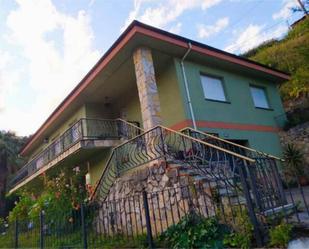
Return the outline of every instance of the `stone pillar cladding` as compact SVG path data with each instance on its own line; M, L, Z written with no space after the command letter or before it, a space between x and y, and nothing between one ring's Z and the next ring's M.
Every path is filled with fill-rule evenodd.
M133 57L135 68L136 79L139 96L141 108L144 129L148 130L156 126L161 124L162 120L161 115L160 104L157 86L156 82L153 62L151 50L145 47L140 47L133 52Z

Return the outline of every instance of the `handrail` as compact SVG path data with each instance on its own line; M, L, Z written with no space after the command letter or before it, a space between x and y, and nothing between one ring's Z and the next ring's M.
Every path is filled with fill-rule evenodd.
M214 149L231 155L254 164L255 160L251 158L245 156L228 150L195 138L182 133L160 125L158 125L138 135L133 138L128 140L113 148L110 156L103 171L99 180L96 184L93 192L89 198L90 201L93 201L97 193L98 189L105 177L108 177L108 171L110 170L112 157L116 154L117 154L117 150L119 150L123 147L135 141L137 142L140 138L149 134L151 135L151 132L157 130L155 129L160 129L161 133L161 134L165 131L171 132L172 134L176 134L181 137L184 138L188 139L190 141L194 141L200 144L202 144ZM146 156L146 161L142 163L146 163L152 160L153 160L153 158L149 158L149 160ZM164 148L167 144L163 141L162 140L163 143L162 148ZM117 175L119 174L119 169L120 167L116 165L118 170ZM165 156L162 150L162 155L159 156ZM126 167L124 172L128 170ZM161 154L161 150L160 152L156 151ZM116 163L118 162L116 158Z
M283 159L270 154L253 149L249 147L244 146L239 144L237 144L228 140L223 139L219 137L194 129L191 127L186 127L180 130L182 132L186 130L190 130L194 132L198 133L223 142L236 146L243 149L258 153L271 158L284 162L284 160Z
M255 161L255 159L250 158L234 152L228 150L217 146L206 142L192 137L177 131L173 130L169 128L165 127L159 125L158 127L160 127L166 130L170 131L187 138L208 146L221 151L229 154L240 158L247 161L254 163Z
M144 129L143 129L132 123L123 119L119 118L115 119L118 120L127 124L143 132L144 132Z

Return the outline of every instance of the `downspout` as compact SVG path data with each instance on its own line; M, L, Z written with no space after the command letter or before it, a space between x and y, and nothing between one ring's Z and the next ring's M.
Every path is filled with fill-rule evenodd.
M185 72L184 61L190 52L192 48L192 46L190 42L188 44L188 49L182 58L180 63L181 65L182 73L184 81L186 95L187 97L187 102L189 106L189 110L193 125L193 128L196 129L197 129L195 117L192 105L189 89L186 74Z

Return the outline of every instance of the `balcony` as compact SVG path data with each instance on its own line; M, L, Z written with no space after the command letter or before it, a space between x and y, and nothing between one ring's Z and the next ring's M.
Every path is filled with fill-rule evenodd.
M10 182L10 192L14 191L26 180L24 184L64 159L81 148L109 147L118 145L121 140L127 140L139 135L140 130L134 123L130 123L120 119L111 120L103 119L88 119L84 118L79 120L68 129L57 139L19 170ZM30 176L33 176L30 180Z

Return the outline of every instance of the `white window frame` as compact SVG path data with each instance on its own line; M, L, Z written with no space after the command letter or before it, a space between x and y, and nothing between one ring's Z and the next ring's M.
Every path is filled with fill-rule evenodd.
M253 103L255 107L256 108L267 109L271 109L270 106L269 100L267 95L267 91L266 91L265 87L253 85L250 85L250 92ZM264 93L264 97L265 103L263 103L267 105L258 105L258 103L257 103L253 93L252 91L253 89L257 89L262 91Z
M225 90L223 78L211 75L205 74L200 74L200 78L203 91L204 97L207 100L215 101L220 102L228 102ZM213 97L208 95L207 91L207 87L206 85L207 83L202 79L204 79L207 78L217 80L220 82L222 92L220 98Z

